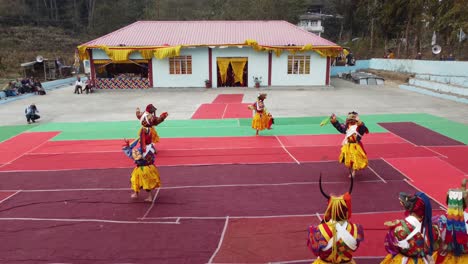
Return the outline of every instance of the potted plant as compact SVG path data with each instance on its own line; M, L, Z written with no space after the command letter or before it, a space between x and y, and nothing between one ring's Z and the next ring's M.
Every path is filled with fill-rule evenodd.
M262 77L258 77L254 76L253 79L255 86L255 88L259 88L262 81Z
M207 79L205 81L205 87L207 88L211 88L212 86L211 81Z

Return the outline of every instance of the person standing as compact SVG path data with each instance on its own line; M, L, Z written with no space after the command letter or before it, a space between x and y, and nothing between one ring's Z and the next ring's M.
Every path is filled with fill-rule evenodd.
M330 121L332 124L340 133L345 134L345 137L343 141L340 155L339 160L340 163L344 163L346 167L350 169L350 177L354 177L357 170L361 170L366 168L368 164L368 158L363 145L361 141L363 136L369 132L368 128L365 125L361 120L357 112L353 111L349 112L345 123L343 125L337 120L336 115L332 114Z
M81 93L82 95L83 83L84 82L82 82L80 77L78 76L76 81L75 84L75 88L74 93L77 94L77 93L79 94Z
M35 123L35 120L39 119L41 117L36 113L39 113L39 111L36 106L35 104L32 104L25 109L25 113L28 124Z
M257 96L257 101L248 107L249 109L254 111L254 115L252 121L252 128L256 130L256 136L260 135L259 134L259 131L266 129L271 129L271 125L273 124L273 120L271 114L266 110L264 102L268 94L262 93Z

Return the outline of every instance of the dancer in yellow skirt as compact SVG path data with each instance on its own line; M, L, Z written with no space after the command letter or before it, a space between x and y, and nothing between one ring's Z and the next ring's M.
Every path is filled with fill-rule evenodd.
M132 172L131 177L131 187L133 191L131 198L135 199L138 198L139 191L144 188L148 193L148 197L144 200L148 202L153 202L152 190L161 187L161 184L158 170L154 164L156 151L154 147L154 143L146 144L144 151L142 142L150 142L152 134L148 130L141 129L139 138L135 140L130 144L128 140L125 140L126 144L123 149L124 153L129 157L134 160L136 166ZM140 142L140 148L135 148L138 142Z
M162 113L159 117L156 116L156 112L157 108L152 104L146 106L145 112L141 112L139 108L136 109L136 117L140 120L141 128L138 134L140 135L144 129L145 132L150 134L149 140L145 138L142 140L140 137L142 147L142 151L145 152L146 150L146 145L151 143L155 144L159 142L159 137L157 132L154 127L161 123L167 118L168 114L167 112Z
M307 244L309 248L317 258L312 264L333 264L338 263L355 264L353 257L353 253L359 248L360 243L364 241L364 231L361 225L350 222L351 214L351 194L353 186L353 178L351 178L351 185L348 192L340 196L334 196L326 194L323 190L320 176L319 181L319 185L321 193L328 200L328 205L322 221L319 225L311 225L308 229L308 239Z
M468 194L466 188L466 178L462 184L462 188L458 189L452 189L448 191L446 199L448 208L446 214L435 218L435 221L438 225L441 235L441 241L439 249L433 256L436 264L461 264L468 263L468 230L467 226L468 218L468 214L466 211Z
M363 135L369 133L368 129L365 125L360 119L358 113L353 111L348 114L345 124L341 124L333 113L329 120L335 128L341 133L346 135L343 141L340 155L339 159L340 163L344 163L346 167L350 169L350 177L354 177L356 172L356 171L364 169L367 167L368 163L367 155L364 149L364 147L361 141Z
M259 131L266 129L271 129L271 127L274 122L274 120L271 114L266 110L264 102L268 94L262 93L257 96L257 101L251 105L249 105L249 109L254 111L254 113L252 123L252 128L256 130L256 136L260 135L259 134Z

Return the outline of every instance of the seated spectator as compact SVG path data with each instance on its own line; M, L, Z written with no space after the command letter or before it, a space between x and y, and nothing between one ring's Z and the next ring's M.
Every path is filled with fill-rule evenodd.
M4 85L1 90L2 91L5 93L6 97L14 96L18 95L17 94L14 87L14 82L10 81L9 83Z
M85 90L86 94L91 93L94 91L92 90L94 87L93 81L88 77L87 81L85 83Z
M25 93L25 89L23 87L22 82L18 79L16 79L15 86L15 87L19 94L23 94Z
M33 92L33 88L29 79L28 78L24 78L21 82L23 90L23 93L29 93Z
M77 94L77 93L79 94L81 93L82 95L83 82L82 82L80 77L78 75L77 80L75 83L75 88L74 93Z
M25 113L28 124L35 123L35 120L39 119L41 117L36 113L39 113L39 111L36 106L35 104L32 104L25 109Z
M41 81L40 83L39 79L35 78L34 81L33 86L34 84L34 89L36 93L37 94L41 95L45 95L46 94L45 90L42 86Z

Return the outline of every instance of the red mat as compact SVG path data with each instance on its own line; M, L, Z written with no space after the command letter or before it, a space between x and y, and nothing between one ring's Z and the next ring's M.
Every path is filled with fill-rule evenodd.
M423 158L396 158L386 159L389 163L412 180L411 184L415 185L419 189L438 201L441 205L445 205L447 191L451 188L456 188L461 186L462 179L466 178L462 172L448 163L437 157L427 157Z
M202 104L191 117L193 119L221 119L226 109L226 104Z
M160 150L156 159L157 166L189 165L231 164L239 163L244 164L273 163L295 162L280 146L276 148L254 148L232 149L174 150ZM121 152L117 152L101 153L97 152L95 153L78 153L56 154L31 154L25 155L11 163L0 168L0 171L24 171L47 170L91 169L120 168L129 168L134 166L132 160L127 157Z
M364 146L369 159L387 158L404 157L430 157L438 155L424 147L419 147L406 143L401 143L399 144L365 144ZM317 146L315 147L287 147L287 149L298 161L303 162L325 161L338 160L340 153L340 146Z
M284 146L289 147L321 146L341 146L344 136L341 134L330 134L328 135L309 135L287 136L278 136ZM386 144L407 143L406 141L395 135L391 133L373 133L365 136L363 141L364 145L371 144Z
M244 148L261 148L280 147L281 145L275 136L263 136L261 137L215 137L203 138L199 137L195 138L162 138L160 143L158 143L157 148L169 150L172 149L221 149ZM121 148L124 144L124 140L83 140L71 141L48 141L30 153L45 154L77 153L94 152L121 152ZM339 149L342 139L342 135L311 135L289 136L278 136L283 145L287 147L324 146L335 146ZM375 133L366 138L366 143L371 144L386 144L405 143L407 142L390 133Z
M46 142L60 133L61 132L26 132L18 135L8 140L4 141L0 143L0 164L8 163L16 159L22 155L33 150Z
M242 94L220 94L214 99L212 103L215 104L222 103L226 104L235 103L242 103L242 102L244 95Z
M443 155L447 156L447 158L443 157L441 159L446 161L456 167L462 171L466 174L468 174L468 146L452 146L448 147L428 147L431 149Z
M223 116L224 119L229 118L252 118L252 110L249 110L248 108L249 104L227 104L227 108Z
M177 149L181 150L198 149L222 149L245 148L259 148L280 147L281 145L275 137L215 137L205 138L201 137L199 138L163 138L157 145L157 149L162 150L170 150ZM64 153L97 152L121 152L121 148L124 144L124 140L82 140L78 141L51 141L46 143L35 150L31 153L58 154Z

